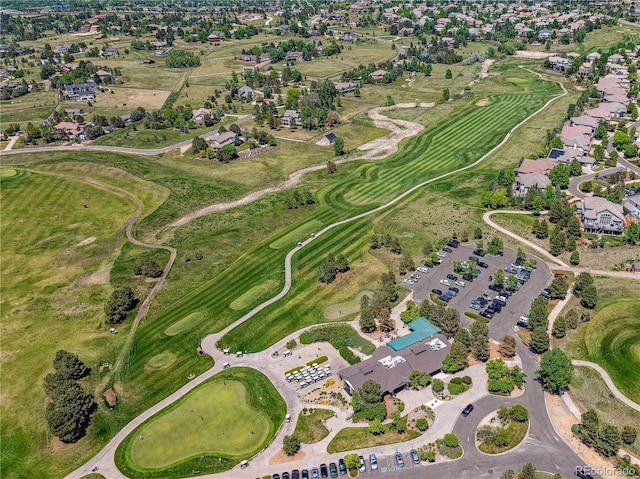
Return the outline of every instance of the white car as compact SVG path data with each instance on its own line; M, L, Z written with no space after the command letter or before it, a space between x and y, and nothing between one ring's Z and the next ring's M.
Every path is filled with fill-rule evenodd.
M442 251L438 251L437 254L438 256L443 258L447 256L447 254L446 253Z
M450 280L446 279L442 279L441 281L440 279L440 283L444 285L451 286L452 284Z
M429 272L429 269L425 267L421 267L423 266L419 267L418 266L417 271L418 271L425 274Z
M456 281L456 283L455 284L460 287L465 287L465 282L463 281Z

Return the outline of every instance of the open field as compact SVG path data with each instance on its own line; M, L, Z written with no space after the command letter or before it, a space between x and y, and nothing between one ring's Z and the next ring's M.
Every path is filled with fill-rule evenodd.
M595 282L598 292L599 300L595 313L591 313L591 322L580 325L576 331L570 331L567 339L559 343L573 358L587 360L599 364L607 371L618 388L633 401L640 402L640 358L637 353L640 349L640 321L638 321L640 281L609 278L597 278ZM578 308L577 300L573 299L565 309Z
M300 413L298 417L294 434L303 444L310 444L318 442L323 439L329 434L329 430L324 426L323 421L334 416L334 412L331 410L318 408L309 414Z
M327 452L332 453L344 452L358 449L409 441L420 436L419 432L414 430L408 429L402 435L391 429L389 424L384 425L385 430L384 434L374 435L370 433L368 427L348 427L340 430L327 446Z
M98 364L114 360L125 339L128 323L119 326L123 333L116 336L108 334L109 326L104 323L103 303L111 292L110 269L122 245L124 224L133 214L134 208L131 202L110 192L73 179L50 176L19 169L17 175L1 178L2 209L1 224L3 240L0 252L3 266L2 323L3 364L2 440L3 465L8 477L25 477L37 469L44 476L59 476L60 471L79 464L86 458L90 445L85 442L53 450L44 419L45 396L41 385L43 377L52 370L51 363L57 350L65 349L75 353L95 371L85 383L85 388L92 392L99 381ZM102 409L97 415L96 424L100 423ZM96 240L80 246L82 242L92 238ZM85 202L91 207L82 208Z
M626 425L636 425L640 424L640 413L616 399L604 382L598 372L588 367L576 367L570 388L569 393L582 413L589 409L595 409L598 413L601 419L607 422L615 424L619 429ZM640 441L636 440L632 445L627 447L631 453L637 456L640 455Z
M372 298L373 292L369 291L361 291L352 299L348 301L329 305L324 308L323 315L327 320L335 320L346 317L353 314L359 313L360 309L360 301L363 296L368 295Z
M229 469L243 459L251 457L268 443L284 419L287 405L275 388L263 374L250 368L233 368L218 374L182 398L141 425L120 445L116 454L116 460L122 471L132 478L141 477L149 473L167 478L184 476L196 467L204 473L218 472Z

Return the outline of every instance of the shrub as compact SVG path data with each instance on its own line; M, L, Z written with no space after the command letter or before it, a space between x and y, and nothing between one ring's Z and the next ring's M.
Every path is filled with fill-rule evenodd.
M468 390L469 387L465 384L460 383L456 383L450 382L448 385L448 390L450 394L455 396L456 395L460 394Z
M421 418L416 421L415 425L418 430L422 432L426 431L428 428L428 422L425 418Z
M425 453L426 459L427 461L432 463L435 462L436 458L436 455L434 450L430 450Z
M510 411L510 418L515 421L520 422L526 422L528 419L528 410L524 406L517 404L512 407Z
M432 382L432 388L434 392L441 392L444 390L444 386L445 386L443 381L437 378L434 378Z
M351 365L361 362L361 359L357 356L347 347L342 347L339 351L340 356L344 359Z
M472 384L472 380L470 376L466 376L462 377L462 382L467 385L471 385Z
M452 447L450 448L456 447L459 445L459 441L458 436L452 433L449 433L444 435L444 442L447 447Z
M462 378L458 377L454 378L449 382L452 384L462 384Z
M326 341L339 350L345 346L349 346L358 349L368 355L373 353L376 348L374 344L360 336L349 324L327 324L312 328L302 333L299 338L301 344L310 344L316 342Z
M286 348L290 350L295 348L297 344L296 340L294 338L286 343Z

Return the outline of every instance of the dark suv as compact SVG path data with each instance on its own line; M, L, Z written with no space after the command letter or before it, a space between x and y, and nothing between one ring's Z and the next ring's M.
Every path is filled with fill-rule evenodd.
M473 411L474 407L472 404L468 404L464 409L463 408L462 415L466 417L467 416Z
M458 280L458 277L456 275L449 273L448 275L447 273L447 278L451 280L456 281Z
M328 469L326 464L321 464L320 467L320 473L321 479L326 479L328 476Z

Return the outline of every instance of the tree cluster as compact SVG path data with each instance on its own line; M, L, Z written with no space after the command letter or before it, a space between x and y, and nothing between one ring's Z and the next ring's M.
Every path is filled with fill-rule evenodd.
M394 273L390 271L381 275L381 280L379 286L374 293L372 297L365 295L361 298L360 305L360 328L365 332L371 332L376 330L377 326L384 332L391 332L395 327L395 323L390 317L390 313L391 305L398 299L398 293L396 279ZM378 325L375 323L378 318Z
M301 191L296 189L287 195L286 202L288 209L296 209L302 206L307 205L314 204L315 200L313 194L310 190L303 190Z
M122 288L119 288L113 291L111 296L104 307L106 316L108 322L114 324L122 322L126 317L128 312L134 309L138 303L134 293L131 288L127 287Z
M536 372L547 389L559 394L568 387L573 377L573 364L566 354L559 348L552 348L545 352L542 356L540 363L540 368Z
M320 265L318 273L319 281L323 283L328 284L334 281L338 273L342 273L348 271L350 268L348 261L344 255L340 254L335 258L333 254L329 254L324 262Z
M373 234L369 239L370 249L379 249L383 247L388 248L392 253L397 254L402 254L403 250L398 238L388 233L381 238L379 235Z
M629 445L636 441L637 435L637 430L632 426L624 426L622 431L617 427L602 420L594 409L590 409L581 415L581 422L578 426L577 430L577 434L586 445L593 448L602 455L606 457L611 457L616 455L620 447L623 443Z
M580 298L580 302L582 306L588 309L595 309L598 301L598 293L592 277L589 272L582 272L577 275L574 282L573 289L574 295Z
M192 52L178 49L171 49L166 59L166 66L169 68L183 68L196 67L200 66L201 62L199 57Z
M513 391L515 387L521 388L524 382L526 375L517 365L512 368L509 368L502 359L498 358L487 362L486 366L486 370L488 374L488 391L504 394L509 394Z
M147 260L142 258L138 258L135 263L134 270L134 275L142 275L149 278L158 278L163 274L163 270L159 266L157 262L153 260Z
M364 382L360 388L355 391L352 397L352 405L354 413L354 418L373 420L375 419L382 420L386 417L386 407L384 401L384 392L380 384L373 380L368 379Z
M83 436L91 422L91 416L95 409L96 405L91 394L86 394L83 389L76 381L89 375L91 371L76 355L60 349L56 354L53 365L55 372L47 375L44 380L44 389L51 401L46 408L45 415L49 429L52 434L64 442L71 443L76 442Z

